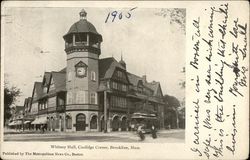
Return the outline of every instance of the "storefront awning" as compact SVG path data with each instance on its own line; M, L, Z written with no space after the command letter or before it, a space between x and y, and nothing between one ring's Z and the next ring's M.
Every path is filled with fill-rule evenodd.
M25 121L24 124L30 123L32 121Z
M133 116L130 118L135 119L158 119L156 117L152 117L144 116Z
M22 121L18 120L20 121L13 121L7 125L10 125L8 126L21 125L22 123Z
M15 124L15 122L13 121L7 125L12 126L16 125Z
M40 118L36 118L31 124L46 124L47 122L47 117L38 117Z
M144 119L157 119L156 115L154 114L140 113L136 112L138 113L134 113L131 118L134 119L139 119L137 118Z

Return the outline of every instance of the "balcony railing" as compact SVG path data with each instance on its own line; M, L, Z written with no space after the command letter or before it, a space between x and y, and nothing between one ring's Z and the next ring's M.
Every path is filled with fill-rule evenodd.
M95 48L100 49L100 44L96 43L97 44L87 44L87 42L75 42L75 44L71 43L65 43L65 48L76 47L74 46L78 47L76 46L81 47L91 47Z

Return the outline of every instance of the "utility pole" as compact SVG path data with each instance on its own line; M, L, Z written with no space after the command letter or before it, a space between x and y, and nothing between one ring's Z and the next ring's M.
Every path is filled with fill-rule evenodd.
M107 112L107 93L108 92L104 91L104 133L107 133L107 119L108 121Z
M178 130L179 128L179 119L178 112L177 108L175 108L176 116L176 120L177 126L176 124Z

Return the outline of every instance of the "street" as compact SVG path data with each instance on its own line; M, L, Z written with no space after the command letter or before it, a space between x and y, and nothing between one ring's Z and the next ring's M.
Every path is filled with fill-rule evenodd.
M4 141L46 141L44 142L51 141L74 141L95 142L131 142L136 143L134 142L145 143L184 143L185 137L185 130L177 129L179 130L161 130L157 132L157 138L155 139L152 138L151 134L145 134L145 139L144 141L140 141L138 135L134 132L112 132L108 133L98 132L66 132L68 133L62 132L47 132L43 133L35 132L25 132L21 133L17 132L8 132L4 134Z

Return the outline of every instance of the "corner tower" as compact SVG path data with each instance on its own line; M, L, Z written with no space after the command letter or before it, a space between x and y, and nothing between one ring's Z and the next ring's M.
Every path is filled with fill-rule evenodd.
M73 24L70 28L68 32L63 36L65 43L65 51L67 55L66 83L67 95L67 104L66 111L73 111L68 113L72 118L72 122L73 130L83 130L88 129L90 116L91 113L88 111L93 111L98 109L97 102L97 92L99 81L99 72L98 67L99 56L101 53L101 47L102 37L97 31L93 24L87 21L87 13L84 9L79 13L80 17L80 20ZM77 117L81 112L81 116L78 120L83 122L77 122Z

